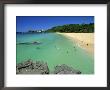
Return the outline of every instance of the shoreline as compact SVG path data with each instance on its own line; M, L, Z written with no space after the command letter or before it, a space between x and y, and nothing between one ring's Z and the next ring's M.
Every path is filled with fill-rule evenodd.
M77 45L82 48L88 53L92 55L94 55L94 33L56 33L62 35L66 37L72 41L72 42L76 42Z

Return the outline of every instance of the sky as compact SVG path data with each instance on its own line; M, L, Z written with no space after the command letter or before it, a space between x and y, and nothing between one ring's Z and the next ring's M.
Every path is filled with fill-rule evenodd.
M42 30L40 29L46 30L51 28L55 26L63 25L68 24L81 24L86 23L84 24L94 23L94 16L16 16L16 31L19 32L26 32L30 30Z

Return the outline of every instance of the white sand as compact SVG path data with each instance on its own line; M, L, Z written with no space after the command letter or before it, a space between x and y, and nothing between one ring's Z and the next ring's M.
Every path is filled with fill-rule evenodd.
M94 53L94 33L57 33L63 35L72 40L73 41L75 41L78 45L79 46L84 49L89 53L93 55Z

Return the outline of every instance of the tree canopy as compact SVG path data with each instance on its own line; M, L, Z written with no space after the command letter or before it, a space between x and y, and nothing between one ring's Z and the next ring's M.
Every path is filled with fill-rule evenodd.
M61 32L72 33L70 32L79 33L93 33L94 31L94 23L89 23L91 24L67 24L65 25L52 27L52 28L47 30L46 32Z

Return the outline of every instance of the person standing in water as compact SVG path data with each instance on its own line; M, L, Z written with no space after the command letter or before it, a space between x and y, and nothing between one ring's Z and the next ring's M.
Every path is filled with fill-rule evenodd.
M75 45L74 47L75 52L76 50Z

